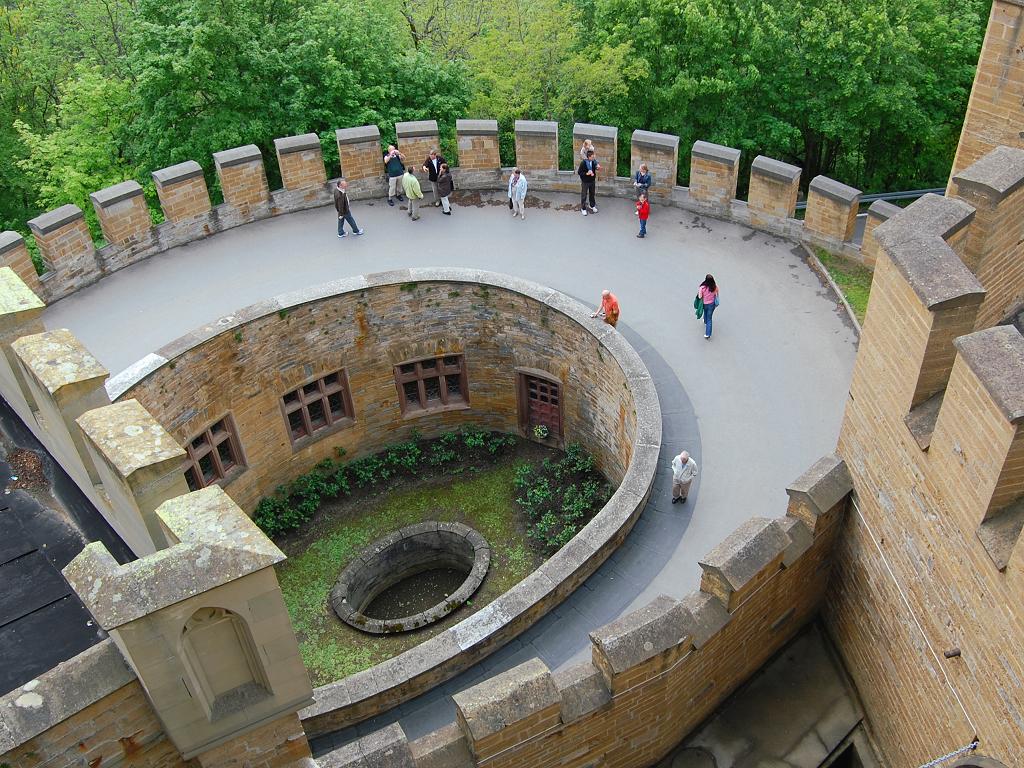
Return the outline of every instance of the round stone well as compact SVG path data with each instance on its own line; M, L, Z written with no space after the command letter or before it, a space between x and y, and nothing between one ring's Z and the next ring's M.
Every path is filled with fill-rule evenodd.
M403 528L375 541L352 560L342 572L331 593L330 602L338 617L355 628L368 633L385 634L414 630L440 620L466 602L481 585L489 567L491 551L487 541L477 531L463 524L428 521ZM466 574L461 583L450 594L438 593L438 602L412 614L381 617L367 615L368 610L377 598L392 588L429 571L437 572L445 570Z

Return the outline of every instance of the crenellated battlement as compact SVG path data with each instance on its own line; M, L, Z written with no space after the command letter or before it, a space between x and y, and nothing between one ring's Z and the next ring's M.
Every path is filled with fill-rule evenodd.
M788 488L790 500L786 517L752 519L738 529L700 561L705 574L700 589L680 600L661 595L642 608L590 633L592 660L553 673L536 657L454 695L457 721L410 743L397 723L317 758L323 768L346 768L383 764L417 768L473 768L477 766L550 766L592 764L615 768L651 766L715 709L740 684L814 615L825 591L833 547L844 517L851 482L844 463L833 455L820 460Z
M265 160L257 145L248 145L215 152L211 158L225 202L213 207L202 165L192 160L152 172L164 222L152 225L141 186L131 179L96 192L90 196L107 244L97 249L78 206L67 205L29 221L46 273L37 276L21 235L12 231L0 233L0 264L10 266L43 300L52 303L120 269L168 249L251 222L330 204L332 192L319 137L312 133L275 139L275 157L284 187L269 190ZM634 129L630 138L630 166L632 174L645 162L653 174L652 201L744 224L861 260L868 258L853 241L860 192L823 176L812 181L805 221L794 218L801 169L763 156L753 161L748 202L736 200L741 153L735 149L698 140L690 150L690 187L675 185L679 164L679 136ZM459 189L503 189L509 169L500 165L497 120L458 119L455 128L459 163L451 166ZM579 184L575 168L559 170L557 122L515 121L516 164L527 173L532 191L577 192ZM385 195L380 129L376 126L360 126L336 130L340 174L350 182L349 193L355 200ZM585 138L591 139L605 168L598 181L600 194L631 198L635 193L631 178L614 176L620 134L617 127L577 123L572 130L575 161ZM397 144L406 157L406 163L423 180L422 164L431 148L440 147L441 131L435 119L396 123Z

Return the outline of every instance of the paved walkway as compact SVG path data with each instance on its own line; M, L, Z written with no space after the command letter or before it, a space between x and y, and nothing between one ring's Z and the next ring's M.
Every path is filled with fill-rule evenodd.
M592 305L605 287L618 294L622 310L621 331L645 360L656 382L663 409L664 445L654 496L627 542L573 596L521 637L458 678L376 720L317 741L314 748L321 751L398 718L412 739L453 718L449 694L537 654L554 670L589 655L588 631L664 593L679 597L699 586L698 559L748 517L781 515L786 506L785 486L821 455L834 450L855 352L856 337L794 243L678 209L654 208L647 240L636 240L632 202L602 199L598 216L582 217L577 211L561 210L573 197L550 195L548 209L529 208L526 222L512 218L499 196L474 207L457 206L450 218L428 207L418 223L381 203L355 203L355 215L368 234L337 240L333 208L322 208L249 225L148 259L48 308L44 318L48 328L67 327L114 373L187 331L258 300L329 279L411 266L457 266L483 268L539 281ZM694 453L702 471L686 506L668 504L668 460L684 446ZM704 273L713 272L722 290L712 341L707 342L690 304Z

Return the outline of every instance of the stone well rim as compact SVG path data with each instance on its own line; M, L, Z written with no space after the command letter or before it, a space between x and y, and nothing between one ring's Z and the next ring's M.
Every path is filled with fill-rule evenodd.
M354 556L341 572L330 596L331 606L340 619L357 630L372 634L397 634L425 627L437 622L459 609L480 587L488 571L491 557L491 547L481 534L470 526L456 522L426 521L401 528L377 539ZM436 604L420 612L401 617L385 619L370 618L347 602L348 589L353 579L361 570L372 566L388 552L407 540L425 536L438 531L445 531L460 537L468 544L473 553L473 561L469 571L457 590Z

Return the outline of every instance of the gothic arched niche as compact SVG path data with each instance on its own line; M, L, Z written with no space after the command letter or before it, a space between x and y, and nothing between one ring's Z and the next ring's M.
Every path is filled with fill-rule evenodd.
M272 694L247 626L237 614L222 608L203 608L196 611L184 626L182 633L183 656L193 690L211 721L239 712Z

